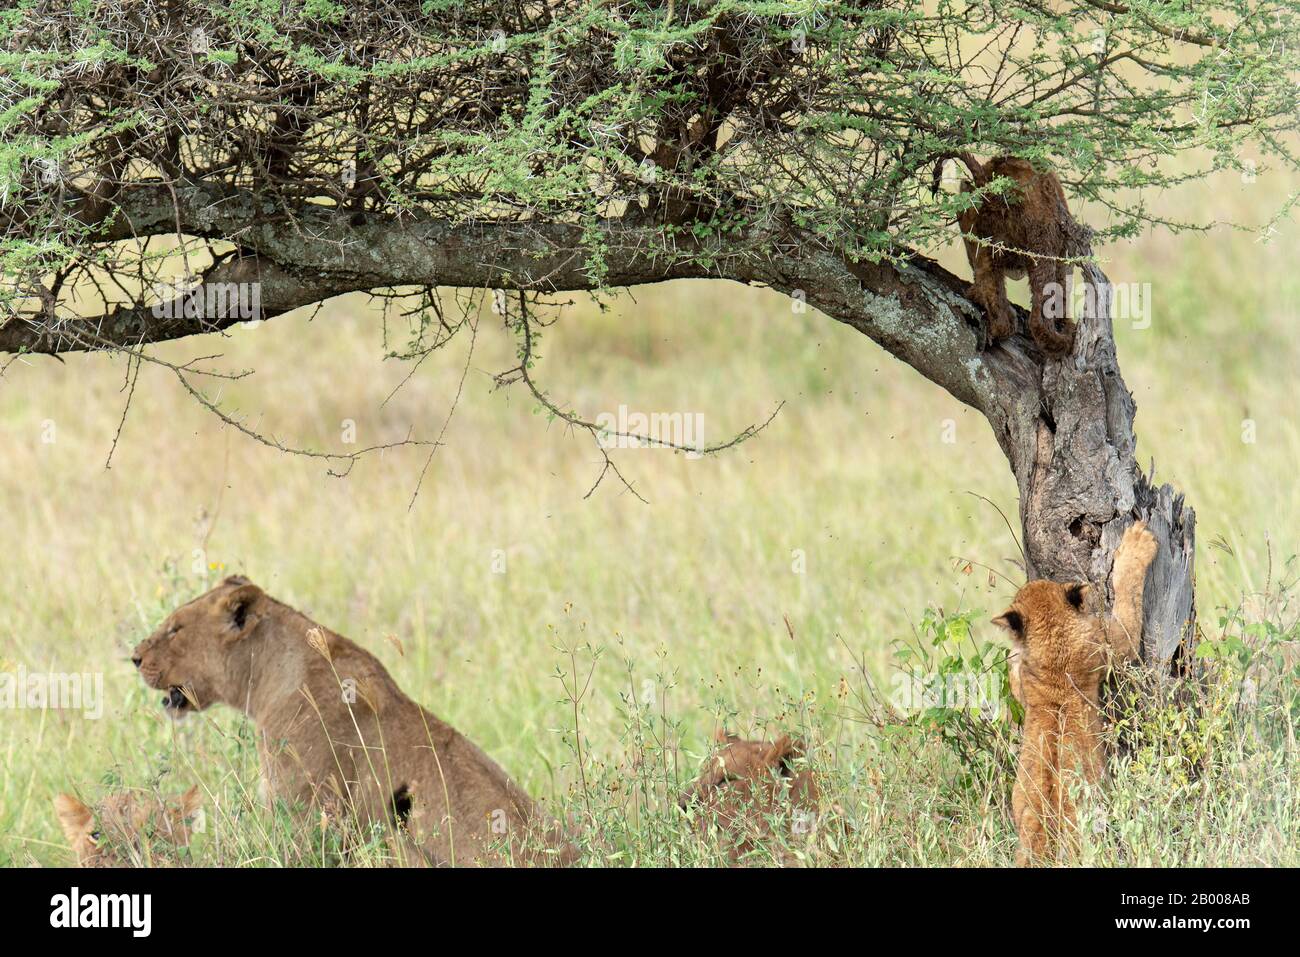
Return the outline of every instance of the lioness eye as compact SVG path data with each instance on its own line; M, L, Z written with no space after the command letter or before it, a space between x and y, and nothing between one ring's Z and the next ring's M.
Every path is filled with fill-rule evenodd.
M98 843L102 835L100 830L91 831L90 838L93 843Z

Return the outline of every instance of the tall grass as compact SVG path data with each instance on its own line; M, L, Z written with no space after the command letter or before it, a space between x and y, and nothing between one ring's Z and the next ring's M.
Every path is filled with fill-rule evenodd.
M205 787L208 828L192 850L196 862L293 865L338 859L320 822L261 808L251 727L228 709L172 725L135 675L126 653L170 609L235 570L379 655L406 692L470 736L552 809L585 824L590 859L618 864L692 864L719 860L675 808L675 796L697 772L717 726L751 736L801 732L827 784L828 814L851 825L792 848L795 860L852 864L1003 864L1013 859L1004 764L970 767L934 729L874 725L854 703L868 678L884 687L894 669L893 642L912 636L928 610L972 612L976 640L994 638L987 618L1003 608L1014 586L964 566L982 562L1018 582L1014 541L983 495L1013 513L1016 488L984 421L851 330L772 293L722 283L678 282L595 303L575 300L543 341L537 375L555 398L587 414L617 410L703 412L709 441L783 411L761 435L725 454L696 461L652 448L614 453L648 506L609 481L584 498L601 465L588 439L548 422L522 392L493 391L491 374L514 365L514 344L485 307L472 357L464 338L402 385L410 366L384 359L378 313L358 296L223 336L159 347L171 360L222 352L220 366L257 372L223 388L222 404L293 444L344 451L345 422L355 423L358 446L439 434L468 357L467 385L413 505L425 449L396 450L360 461L346 479L232 433L194 403L163 370L144 368L109 468L104 467L125 404L123 361L105 356L19 360L0 378L0 531L9 556L1 565L0 670L102 672L107 702L102 721L64 710L0 711L0 862L69 863L49 802L56 792ZM1284 608L1248 596L1285 592L1300 528L1300 420L1292 400L1300 277L1293 268L1294 225L1266 245L1243 233L1153 237L1107 252L1112 279L1151 283L1155 309L1150 327L1116 329L1126 379L1138 402L1139 455L1186 492L1198 515L1197 586L1207 638L1217 642L1264 622L1295 638ZM1107 821L1083 859L1101 863L1295 863L1296 782L1293 736L1257 733L1238 709L1206 706L1168 716L1188 722L1114 768ZM1226 177L1168 198L1202 219L1256 221L1292 186L1263 174L1251 185ZM1210 772L1180 778L1169 759L1215 715ZM349 863L385 861L380 845ZM1229 682L1229 659L1208 662ZM947 264L965 274L955 247Z

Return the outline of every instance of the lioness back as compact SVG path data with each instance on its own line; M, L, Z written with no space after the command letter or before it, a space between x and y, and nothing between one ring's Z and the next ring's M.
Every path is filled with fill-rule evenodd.
M508 774L467 738L405 695L376 656L267 594L248 580L235 576L173 612L132 656L143 678L152 687L165 691L163 706L175 718L218 702L241 709L257 724L263 773L272 796L356 817L364 825L382 824L396 829L420 862L434 864L566 862L573 853ZM539 831L545 831L553 850L541 851Z

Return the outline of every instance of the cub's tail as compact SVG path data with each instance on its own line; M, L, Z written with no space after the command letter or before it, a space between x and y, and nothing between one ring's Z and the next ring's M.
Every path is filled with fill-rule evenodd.
M984 164L980 163L971 153L964 151L953 151L940 154L936 159L933 167L931 187L932 195L939 191L942 178L944 164L950 159L957 159L965 165L971 176L973 184L978 187L986 184L988 179Z

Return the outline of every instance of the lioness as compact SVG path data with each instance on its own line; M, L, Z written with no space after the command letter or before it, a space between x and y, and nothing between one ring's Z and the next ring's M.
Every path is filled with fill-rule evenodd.
M126 792L110 795L92 808L70 794L59 794L54 799L55 813L80 867L122 867L173 861L176 848L189 846L194 816L199 812L201 796L197 785L172 799Z
M1145 576L1157 550L1157 541L1142 521L1127 528L1115 556L1112 573L1114 613L1100 616L1084 609L1087 584L1031 581L1020 589L1008 610L993 621L1011 632L1010 679L1012 693L1025 709L1023 736L1012 800L1012 814L1021 840L1016 862L1024 864L1049 859L1072 838L1076 815L1070 792L1071 785L1098 783L1104 773L1103 726L1099 703L1100 682L1113 664L1136 659L1141 644Z
M263 774L271 796L355 815L362 825L383 824L397 829L418 863L441 865L505 863L496 847L509 846L511 856L523 863L568 863L573 849L542 819L528 796L471 741L405 696L375 656L268 595L244 577L232 576L210 591L175 610L132 656L147 685L165 692L162 706L173 718L220 702L243 710L257 726ZM540 839L551 846L547 851L536 850Z
M784 734L775 742L746 740L724 733L716 738L723 747L711 756L699 778L678 801L682 810L692 809L698 829L705 836L716 825L725 839L723 844L730 862L736 864L772 834L773 822L784 814L792 814L791 830L798 834L810 831L811 817L817 810L820 794L813 772L808 767L796 765L805 757L803 745Z

